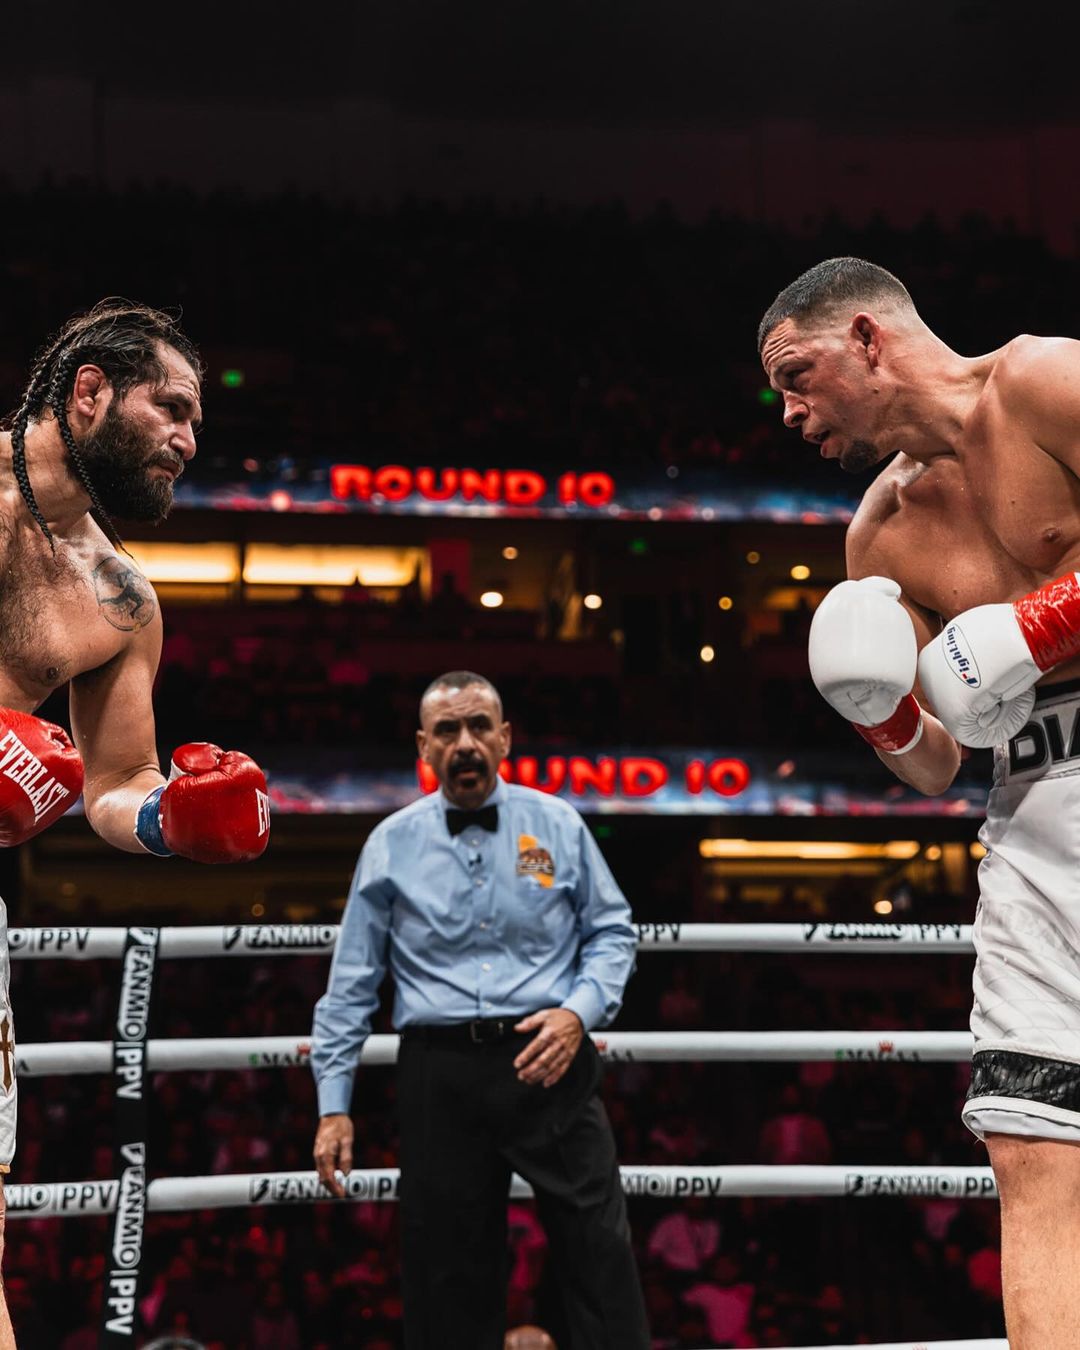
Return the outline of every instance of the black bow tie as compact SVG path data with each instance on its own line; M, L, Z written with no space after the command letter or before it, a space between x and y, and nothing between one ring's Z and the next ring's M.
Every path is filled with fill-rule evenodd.
M459 835L468 825L475 825L490 832L496 832L498 821L497 805L489 804L477 810L469 811L452 808L447 808L446 817L448 829L451 836Z

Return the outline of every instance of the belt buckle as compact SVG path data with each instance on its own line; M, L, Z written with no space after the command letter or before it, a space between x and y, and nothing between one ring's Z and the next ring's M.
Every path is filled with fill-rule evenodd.
M498 1038L503 1034L505 1019L501 1019L486 1022L482 1019L476 1019L469 1023L469 1032L471 1042L479 1045Z

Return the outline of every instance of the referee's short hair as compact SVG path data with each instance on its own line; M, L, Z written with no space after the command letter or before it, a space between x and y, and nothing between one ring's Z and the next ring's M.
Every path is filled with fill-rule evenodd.
M459 691L472 686L480 686L486 688L492 694L502 714L502 701L498 690L490 680L478 673L466 670L457 670L445 673L435 678L425 689L420 700L421 713L425 701L437 690L448 689Z

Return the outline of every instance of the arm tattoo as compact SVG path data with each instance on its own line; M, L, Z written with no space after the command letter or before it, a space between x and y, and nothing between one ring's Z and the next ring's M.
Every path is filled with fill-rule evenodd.
M138 570L115 555L110 555L96 566L93 573L95 593L102 614L113 627L130 632L144 627L152 620L156 612L155 598L152 589Z

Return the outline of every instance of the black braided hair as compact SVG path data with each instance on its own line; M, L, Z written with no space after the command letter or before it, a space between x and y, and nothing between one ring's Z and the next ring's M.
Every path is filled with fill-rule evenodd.
M48 405L53 412L75 474L91 501L92 513L114 547L123 547L112 521L101 502L91 480L84 461L73 435L66 414L66 391L75 366L81 363L78 352L69 351L63 354L57 363L47 396Z
M96 364L103 370L117 399L139 383L164 382L167 376L159 351L161 345L177 351L201 377L203 368L196 348L179 327L177 317L115 296L101 301L84 314L74 315L52 339L45 344L36 357L20 406L9 419L13 453L13 472L25 505L55 552L55 541L33 493L26 465L25 436L28 424L47 411L53 414L76 476L91 500L92 513L115 547L122 546L115 528L98 497L67 419L66 405L72 391L74 374L81 364Z
M33 518L48 540L55 554L55 542L37 502L30 483L25 456L25 433L32 407L39 406L44 377L48 372L50 349L46 349L39 356L32 371L28 385L19 408L12 417L10 430L13 454L13 471L21 494Z

